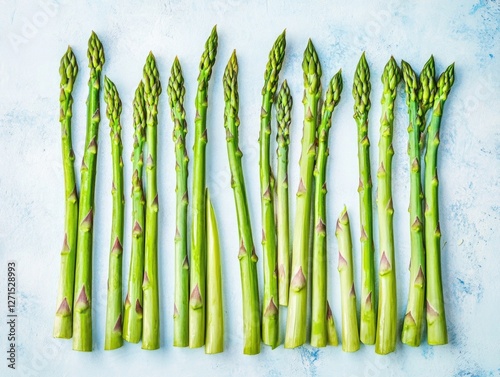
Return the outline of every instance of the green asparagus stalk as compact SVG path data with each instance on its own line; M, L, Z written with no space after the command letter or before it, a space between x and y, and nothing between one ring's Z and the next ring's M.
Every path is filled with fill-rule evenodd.
M110 123L111 132L110 132L112 151L113 177L112 186L113 208L110 255L109 256L108 289L105 336L105 350L110 350L119 348L123 345L122 330L122 263L124 223L124 192L123 169L121 131L120 115L122 110L122 104L117 90L114 84L106 75L104 89L105 93L104 98L107 105L106 114Z
M207 130L208 86L217 52L218 38L215 25L206 43L199 67L198 86L195 102L196 112L194 142L192 205L191 250L190 282L189 315L189 348L195 348L203 346L205 341L205 325L206 247L206 221L205 200L206 176L206 158Z
M237 81L238 67L236 54L234 50L225 69L223 80L225 105L224 118L224 125L226 129L226 137L229 163L232 177L232 186L234 193L240 242L238 257L240 264L243 310L244 338L244 354L254 355L260 353L260 320L257 269L256 265L257 259L253 242L251 225L243 172L241 163L242 153L238 145L238 128L240 123L238 115L239 107L238 86Z
M134 139L132 159L133 166L132 181L132 229L131 252L130 266L128 282L128 291L125 302L123 330L123 337L127 342L138 343L142 337L143 301L142 283L144 272L144 240L145 218L145 202L142 178L143 174L143 152L145 141L146 118L144 96L144 83L141 81L136 90L133 105Z
M61 255L60 276L57 299L57 308L54 325L53 336L57 338L64 338L68 339L72 337L74 279L75 275L75 262L78 222L78 197L74 167L74 153L72 148L71 125L73 100L72 93L75 80L78 73L78 67L75 55L69 46L62 58L59 71L61 76L60 93L60 117L63 166L65 185L65 235Z
M329 151L328 144L328 137L331 126L331 122L332 114L339 101L343 86L341 69L331 80L328 86L325 99L322 110L322 118L318 130L318 141L317 158L314 171L315 180L314 201L314 224L315 228L313 236L314 240L312 254L312 314L311 345L315 347L324 347L328 344L327 331L327 243L326 220L326 197L327 189L326 168Z
M419 156L423 156L425 144L424 144L426 131L426 115L428 111L432 107L436 89L434 59L432 55L424 66L420 75L417 95L418 101L418 107L417 114L419 121ZM421 292L418 288L419 295L415 296L419 301L413 303L413 307L410 308L410 302L409 302L408 310L404 320L402 334L402 342L409 345L414 346L420 345L421 337L421 325L423 318L423 311L422 313L423 304L424 286ZM425 237L422 233L418 238L419 246L416 248L424 247L423 242L425 242ZM423 251L417 258L425 258L425 254ZM419 277L420 272L417 272L417 279L421 280ZM422 276L425 276L425 267L424 267ZM420 212L422 204L420 199ZM414 260L412 254L411 264ZM421 170L417 173L421 176ZM416 315L412 313L418 311ZM424 230L421 223L422 231ZM423 244L420 246L420 241Z
M145 240L145 257L143 287L143 325L142 348L148 350L154 350L160 348L160 329L159 306L158 276L158 199L156 169L157 171L157 129L158 121L157 117L159 97L162 91L159 74L153 54L149 53L143 72L144 93L146 112L146 139L148 155L146 162L146 217Z
M334 319L333 314L329 304L327 300L327 302L327 336L328 344L332 346L338 346L338 340Z
M175 145L176 167L176 223L175 246L175 280L174 303L174 336L173 345L179 347L185 347L189 345L189 324L188 320L189 288L189 273L187 249L187 221L188 199L187 178L188 180L188 158L186 146L186 137L187 131L186 114L184 108L185 87L180 63L177 56L173 63L167 89L171 111L171 116L174 123L173 136L173 140Z
M313 172L316 154L316 133L318 122L318 106L321 95L321 66L313 43L309 39L302 64L305 88L303 101L305 114L300 163L300 178L296 202L296 213L293 238L292 266L291 270L292 276L289 293L289 303L285 341L285 348L294 348L305 343L306 337L307 297L308 255L310 236L311 202L313 191Z
M79 204L79 208L75 279L73 329L73 349L79 351L92 351L92 310L91 305L92 283L92 242L93 230L94 198L96 175L98 132L100 119L100 76L105 59L103 47L96 34L92 32L88 45L87 55L89 60L90 78L88 83L89 91L87 102L87 119L85 149L81 169L81 192Z
M342 313L342 348L344 352L356 352L360 347L360 341L358 329L356 302L356 297L354 284L353 271L352 245L348 214L345 206L338 219L336 229L336 235L338 242L339 257L338 264L338 269L340 277Z
M278 291L279 304L283 306L288 306L288 300L290 277L290 265L289 216L288 179L288 150L290 142L290 134L291 114L293 102L286 79L282 84L279 92L276 106L277 128L277 170L276 193L276 213L277 235Z
M206 194L207 224L207 316L206 320L207 324L205 352L208 354L213 354L223 352L224 333L223 314L223 302L221 268L220 251L220 246L217 222L215 212L211 202L208 190L207 189Z
M271 110L278 84L278 80L285 54L286 40L284 31L276 40L269 54L269 58L264 76L264 85L262 92L261 122L259 139L260 145L260 181L261 195L262 235L264 282L262 326L262 339L265 344L269 345L274 349L279 343L279 321L277 267L276 233L273 191L271 184L270 146L271 124Z
M379 157L379 165L377 173L378 188L377 193L377 202L379 225L379 243L380 251L378 321L375 351L380 354L385 354L395 351L397 335L397 301L393 220L392 181L392 161L394 150L392 145L394 116L394 104L397 93L397 87L401 79L401 72L395 60L392 56L384 68L381 80L383 84L383 93L381 101L382 111L380 122Z
M421 155L419 146L421 130L421 117L419 116L418 83L416 74L408 63L403 60L402 65L403 76L405 83L406 99L409 116L409 124L408 128L409 138L410 176L410 231L411 247L410 280L408 303L403 325L402 339L403 343L417 347L420 343L424 307L425 285L425 258L423 226L423 215L420 162Z
M427 306L427 324L428 344L433 345L442 345L448 342L441 272L441 260L440 243L441 233L439 223L438 188L439 184L437 170L437 164L440 128L444 105L454 82L454 64L451 64L441 75L437 83L437 93L433 102L433 109L431 122L429 127L425 160L425 197L426 201L425 212L425 241L427 252L426 256L427 270L427 279L428 283L426 288Z
M364 52L360 59L355 73L352 93L355 101L354 110L354 118L357 124L358 136L359 188L358 186L360 209L361 241L362 268L361 281L362 289L361 293L360 336L361 341L365 344L374 344L376 332L375 293L375 284L374 253L372 210L372 182L371 178L369 148L370 144L368 136L368 116L371 105L369 97L371 89L369 69Z

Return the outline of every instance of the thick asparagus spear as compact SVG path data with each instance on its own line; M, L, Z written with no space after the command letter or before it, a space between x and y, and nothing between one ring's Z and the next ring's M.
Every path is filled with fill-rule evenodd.
M223 352L224 333L222 284L219 235L215 212L211 202L209 194L207 189L206 194L207 224L207 299L206 338L205 353L212 354Z
M419 116L418 83L416 74L408 63L403 60L402 65L403 78L405 82L406 100L409 116L409 124L408 128L409 138L410 176L410 231L411 247L410 280L409 292L407 308L403 326L402 341L408 345L418 346L420 342L424 306L425 286L425 252L424 248L422 192L421 185L421 156L419 144L421 132L421 117Z
M158 199L156 169L157 171L157 131L158 121L157 117L159 97L162 91L159 74L153 54L149 53L143 72L144 94L146 110L146 139L148 155L146 161L146 217L145 240L145 257L143 287L143 325L142 348L149 350L159 349L160 345L160 330L158 278Z
M428 344L433 345L442 345L448 342L441 273L441 260L440 243L441 233L439 223L438 188L439 184L437 170L438 147L440 142L439 134L444 105L454 82L454 63L441 74L437 83L437 93L434 100L432 117L428 132L427 144L425 160L425 197L426 201L425 212L425 239L427 252L426 256L427 270L427 279L428 283L426 288L427 306L427 326Z
M316 153L316 134L318 119L318 105L321 94L321 66L313 43L309 39L302 64L305 90L303 99L305 115L300 163L300 178L296 202L296 214L294 227L291 278L289 294L289 303L285 341L285 348L293 348L304 344L306 339L308 255L310 236L311 202L313 191L313 172Z
M187 129L186 116L184 108L185 87L180 63L177 57L176 57L172 66L167 90L171 109L171 116L174 123L173 136L173 140L175 145L176 167L176 223L175 246L175 281L174 304L174 336L173 345L179 347L185 347L189 345L189 325L188 321L189 285L189 271L187 249L187 221L188 199L187 181L188 177L188 158L186 146L186 139Z
M264 86L262 90L262 100L260 134L259 138L260 146L260 175L261 201L263 258L264 284L262 326L262 339L264 343L274 348L279 344L279 312L277 308L278 304L278 284L276 270L277 270L276 233L273 191L271 184L270 146L271 124L271 110L277 88L279 75L285 55L286 40L284 31L276 40L269 54L269 58L264 76Z
M143 173L143 151L145 142L146 114L144 98L144 83L141 81L136 90L133 105L134 139L132 159L133 164L132 183L132 232L130 266L128 282L128 291L125 302L123 330L123 337L127 342L138 343L142 337L143 318L143 297L142 284L144 272L144 253L145 203L144 192L142 179Z
M60 276L57 299L57 308L54 325L53 336L57 338L72 338L74 280L75 276L75 263L78 222L78 197L74 167L74 154L72 146L71 126L73 99L72 95L73 87L78 71L77 60L72 50L69 46L61 60L59 72L61 77L60 92L60 117L63 166L65 185L65 235L61 255Z
M365 344L374 344L376 331L375 298L375 281L372 206L372 182L371 178L369 148L370 144L368 136L368 116L371 105L369 97L371 89L369 69L364 52L360 59L355 73L352 93L355 101L354 110L354 118L357 124L358 136L359 188L358 186L360 209L361 241L362 266L361 283L362 287L361 296L360 331L360 339Z
M425 278L425 264L420 264L422 258L425 259L424 247L423 242L425 241L423 231L424 231L422 223L418 223L421 229L419 234L413 234L411 264L417 260L417 266L422 266L420 270L415 270L410 267L410 287L410 293L407 311L404 320L402 334L402 342L409 345L414 346L420 345L421 333L421 326L423 318L424 290ZM417 94L418 108L417 113L419 128L419 133L418 156L423 157L423 144L425 137L426 114L432 106L436 88L434 58L431 56L424 66L420 75ZM416 195L420 191L416 191L413 198L410 193L411 199L417 201L420 207L409 207L411 212L416 208L421 214L422 210L422 194ZM413 143L416 135L411 134ZM421 177L421 172L419 168L418 173L420 179ZM413 296L412 292L419 292ZM412 145L410 141L410 154ZM412 283L417 286L412 288Z
M124 193L123 170L121 130L120 116L122 109L122 104L117 90L114 84L106 75L104 89L105 93L104 98L107 105L106 114L109 120L111 129L110 133L112 150L112 159L113 171L112 186L113 208L111 235L111 243L109 259L109 266L107 290L108 290L105 335L105 350L110 350L118 348L123 345L122 331L122 263L124 223Z
M380 250L378 318L376 342L375 349L377 353L386 354L394 351L396 346L397 312L397 301L393 223L392 178L392 159L394 152L392 144L394 115L394 104L396 97L398 84L401 80L401 72L395 60L392 56L385 67L381 78L383 85L383 93L381 101L382 111L380 122L379 159L379 165L377 173L378 186L377 195L377 202L379 225L379 244Z
M328 137L331 126L331 122L332 114L339 101L343 86L341 71L339 71L331 80L328 86L325 99L322 110L322 118L318 130L318 143L317 158L314 171L315 178L314 195L314 224L315 228L313 236L314 240L312 254L312 314L311 345L315 347L324 347L328 344L327 331L327 253L326 210L326 197L327 189L326 168L329 151L328 146Z
M238 128L240 123L238 115L239 103L237 79L238 69L236 53L234 50L225 69L223 80L225 105L224 118L224 125L226 129L226 137L229 163L232 177L232 186L234 193L240 242L238 257L240 262L243 310L244 338L244 354L254 355L260 353L260 323L258 283L256 262L257 258L253 242L251 225L243 172L241 163L242 153L238 145Z
M354 352L358 350L360 346L357 317L356 300L353 272L352 245L349 220L345 206L338 219L336 229L336 235L338 242L339 257L338 264L338 269L340 277L342 313L342 348L344 352Z
M290 142L290 134L291 114L293 102L286 79L282 84L278 95L276 107L277 127L277 170L276 193L276 217L278 280L278 291L279 304L283 306L287 306L288 302L290 275L289 210L288 185L288 150Z
M92 32L88 45L87 55L89 60L90 78L88 83L89 91L87 102L87 120L85 148L81 169L81 192L79 204L79 209L75 280L73 331L73 349L80 351L92 351L92 310L91 305L92 283L92 244L95 184L96 177L98 133L100 118L100 76L105 59L103 47L96 34Z
M205 339L205 294L206 278L205 274L206 264L206 218L205 203L206 173L206 160L207 128L208 86L217 52L218 38L215 25L206 43L199 67L198 86L195 102L196 110L194 144L192 202L191 252L190 280L189 319L189 347L194 348L203 346Z

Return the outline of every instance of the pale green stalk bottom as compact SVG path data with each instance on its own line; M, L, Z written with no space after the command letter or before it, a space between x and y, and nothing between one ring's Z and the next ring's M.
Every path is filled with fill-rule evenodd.
M338 269L340 277L342 314L342 350L345 352L354 352L360 349L360 344L357 315L356 300L353 272L352 243L348 216L346 207L344 207L338 219L336 229L336 235L338 242L339 257L338 264Z
M215 212L210 199L210 196L207 189L206 194L207 224L207 311L206 326L207 330L206 335L205 353L212 354L223 352L224 346L224 333L222 279L219 235Z

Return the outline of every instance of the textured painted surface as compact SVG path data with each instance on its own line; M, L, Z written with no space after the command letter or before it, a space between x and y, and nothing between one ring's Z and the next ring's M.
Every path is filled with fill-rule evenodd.
M119 4L46 0L6 2L0 14L0 215L0 300L5 300L6 259L18 261L18 375L43 376L73 376L113 374L132 375L146 371L150 375L282 376L401 376L405 375L496 376L500 374L498 313L499 308L500 180L500 4L493 0L402 3L395 1L373 1L361 7L361 2L327 1L304 2L225 0L208 2L184 1L147 1ZM382 69L391 54L412 64L418 71L433 52L439 73L451 62L456 61L456 81L446 105L440 145L441 211L444 285L450 340L449 346L410 348L398 344L396 353L386 357L375 356L373 348L364 346L355 354L344 354L340 348L314 349L308 346L294 350L263 348L259 357L242 356L242 329L236 222L223 129L222 71L233 48L237 48L240 67L241 145L254 230L260 229L258 151L260 93L268 51L276 37L286 26L287 30L287 54L281 78L287 77L296 104L302 97L301 58L309 36L313 39L323 64L325 80L342 67L346 92L333 119L330 143L328 212L330 300L340 330L339 282L335 267L337 247L333 234L335 216L346 203L352 218L356 282L359 290L359 230L357 200L356 128L352 116L352 97L348 95L359 54L365 49L373 78L370 130L372 169L376 167ZM173 279L175 214L173 142L166 95L160 100L159 133L160 246L161 350L149 353L130 343L115 352L103 352L109 233L111 218L111 162L108 124L100 123L94 251L94 353L84 354L71 351L71 342L51 339L63 228L64 203L58 116L59 59L71 43L81 67L76 85L73 127L76 161L82 161L87 83L86 43L92 29L96 31L105 45L107 60L104 70L122 92L124 156L132 152L132 99L149 49L154 51L165 83L175 54L179 56L186 77L186 107L189 123L188 144L192 143L197 64L205 41L214 23L218 24L220 48L211 86L209 112L208 183L219 222L222 245L226 322L226 353L206 357L203 351L172 348ZM395 237L397 251L398 311L402 320L408 290L409 232L408 202L407 113L401 86L396 105L394 175ZM293 108L290 185L292 194L297 187L302 115L301 105ZM124 269L128 274L130 215L126 221ZM7 326L0 320L0 351L5 353ZM131 162L125 161L126 192L130 192ZM261 257L260 235L255 232L256 251ZM13 375L1 360L0 375ZM0 317L6 314L5 301L0 302ZM126 211L132 210L127 196Z

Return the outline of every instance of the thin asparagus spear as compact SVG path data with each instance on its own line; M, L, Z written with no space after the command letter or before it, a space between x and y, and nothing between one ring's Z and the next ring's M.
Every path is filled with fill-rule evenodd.
M286 79L282 84L279 92L276 106L277 128L277 170L276 193L276 219L278 274L278 291L279 305L288 306L288 300L290 277L290 270L289 211L288 184L288 150L290 142L290 134L291 114L293 102Z
M311 40L309 40L304 56L302 66L304 73L304 84L305 88L303 101L305 114L300 163L300 178L296 202L296 213L293 238L293 248L291 272L293 276L290 283L289 300L285 341L285 348L294 348L305 343L306 339L307 297L308 255L310 236L311 208L313 189L313 172L316 153L316 133L318 122L318 106L321 95L321 66L315 49Z
M356 300L353 273L352 244L350 231L349 220L346 207L344 207L337 221L336 234L338 242L339 257L338 264L338 269L340 277L342 312L342 348L344 352L354 352L358 350L360 346L357 317Z
M216 217L210 198L209 193L207 189L206 194L207 224L207 319L206 317L207 326L205 353L212 354L223 352L224 331L223 316L223 302L221 268L219 235Z
M269 54L269 58L264 77L264 86L262 90L261 124L259 137L260 147L260 177L261 199L262 231L264 286L262 324L262 339L265 344L269 345L274 349L279 343L278 284L276 270L277 270L276 237L275 215L273 198L274 194L271 184L270 147L271 123L271 109L277 88L279 75L285 55L286 40L284 31L276 40Z
M85 148L81 169L81 192L79 204L79 209L75 280L73 331L73 349L80 351L92 351L92 310L91 306L92 284L92 240L93 230L94 196L96 176L98 132L100 117L100 76L105 59L103 47L96 34L92 32L88 45L87 55L89 60L90 78L88 83L89 91L87 102L87 120Z
M240 124L238 114L239 104L237 78L238 70L236 51L234 51L225 69L223 80L225 105L224 118L224 125L226 129L226 137L229 161L232 178L232 186L235 200L240 244L238 256L240 264L243 310L244 338L244 354L254 355L260 353L260 323L258 283L256 263L258 259L255 250L252 237L252 232L243 172L241 164L242 153L238 145L238 128Z
M418 155L423 157L423 144L425 137L426 114L432 106L436 88L434 58L431 56L424 66L420 75L417 95L418 101L418 107L417 114L419 121L419 134ZM422 291L417 288L419 294L412 297L410 292L407 313L404 319L402 334L402 342L409 345L414 346L420 345L422 329L424 296L424 287L421 287ZM418 286L425 282L425 265L423 265L423 270L412 271L410 267L411 274L417 273L415 280L411 280ZM423 250L424 235L420 234L418 238L418 243L412 245L412 252L421 247L422 251L417 258L425 258L425 254ZM420 206L418 210L422 211L421 195L417 199ZM416 256L412 254L412 264ZM412 298L419 301L409 302ZM421 179L421 171L419 170L418 174ZM417 136L413 135L412 140ZM416 211L411 208L410 210Z
M188 199L187 181L188 177L188 158L185 140L186 140L187 128L186 117L184 106L185 87L180 63L177 57L176 57L172 66L167 90L170 103L171 112L171 116L174 123L173 136L173 140L175 145L176 167L176 223L175 246L175 280L174 303L174 326L173 345L179 347L185 347L189 345L189 324L188 320L189 286L189 268L187 250L187 221Z
M110 350L119 348L123 345L122 330L122 263L124 223L124 193L123 170L121 130L120 116L122 109L122 104L117 90L114 84L109 78L105 76L105 93L104 98L107 105L106 114L109 120L111 130L110 134L112 149L113 176L112 183L113 209L111 236L111 243L109 259L107 308L106 317L105 340L104 350Z
M215 25L206 43L199 67L198 86L195 102L196 112L194 142L192 205L191 250L190 280L189 285L191 289L189 303L189 348L195 348L203 346L205 341L205 325L206 247L206 218L205 203L206 173L206 160L207 128L208 86L216 56L218 41L216 27Z
M394 152L392 144L394 116L394 104L396 97L398 84L401 80L401 72L395 60L391 57L384 69L381 79L383 86L383 93L381 101L382 111L380 122L379 157L379 165L377 173L378 186L377 195L377 204L379 224L379 242L380 252L378 319L375 351L380 354L386 354L394 351L396 346L397 310L397 301L393 223L392 178L392 159Z
M321 122L318 128L318 141L317 158L314 171L315 179L314 202L314 224L315 228L313 236L314 240L312 254L312 314L311 345L315 347L325 347L327 343L327 267L326 197L327 189L326 166L329 152L328 145L328 137L331 126L331 122L332 114L339 101L343 86L341 69L331 80L328 86L325 100L323 104Z
M160 330L158 278L158 199L156 169L157 171L157 131L158 121L157 117L159 97L162 91L159 74L154 56L150 51L143 72L144 94L146 109L146 139L148 155L146 162L146 217L145 240L145 257L143 287L143 322L142 349L153 350L160 348Z
M146 112L144 98L144 83L141 81L136 90L133 103L134 133L134 147L132 157L133 166L132 183L132 229L131 252L130 266L128 282L128 291L125 302L123 332L123 337L127 342L138 343L142 337L143 318L143 297L142 284L144 273L144 256L145 202L142 178L143 174L143 157L145 140L146 118Z
M421 119L418 113L419 109L417 76L411 67L407 62L402 61L402 67L403 77L405 82L406 98L409 116L409 124L408 128L409 138L410 176L410 227L411 249L410 276L410 283L407 308L403 326L402 341L407 344L415 346L420 344L424 305L425 287L425 258L423 225L422 221L423 215L421 180L420 162L421 156L419 144L421 131Z
M440 76L437 85L437 93L434 100L432 118L428 131L427 146L425 160L425 197L426 201L425 212L425 229L427 276L428 283L426 288L427 304L427 324L428 344L433 345L442 345L448 342L446 321L441 272L441 261L440 242L441 234L439 222L438 188L439 184L437 170L438 147L440 142L439 134L444 105L454 82L454 64L451 64Z
M368 136L368 116L371 105L369 97L371 89L369 69L364 52L360 59L355 73L352 93L355 101L354 110L354 118L357 124L358 136L359 188L358 186L360 210L361 238L360 236L362 261L361 286L360 340L365 344L374 344L376 335L375 290L374 250L373 237L372 208L372 182L371 178L369 148L370 144Z
M57 299L57 308L54 325L53 334L54 338L64 338L68 339L72 337L74 278L75 280L75 263L78 223L78 197L74 167L74 154L72 146L71 125L73 99L72 95L73 87L78 71L77 61L70 46L62 57L59 70L61 78L60 90L60 114L62 151L65 186L65 235L61 255L60 276Z
M327 300L327 302L327 336L328 344L332 346L338 346L338 339L333 315L329 304Z

